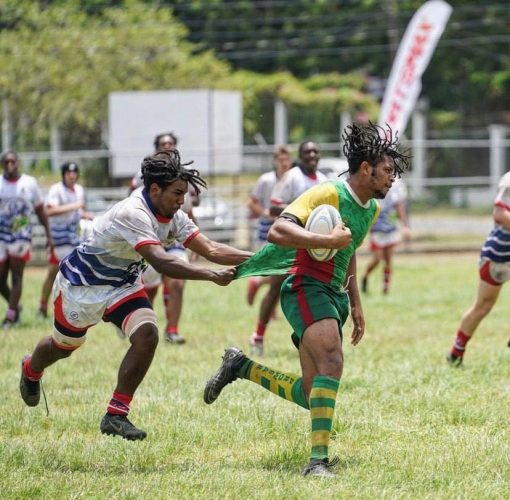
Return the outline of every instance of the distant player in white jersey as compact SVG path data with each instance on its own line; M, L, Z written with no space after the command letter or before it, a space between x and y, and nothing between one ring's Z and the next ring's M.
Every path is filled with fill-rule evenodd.
M393 270L393 257L396 247L402 240L409 241L410 237L410 232L407 214L406 204L407 200L407 190L401 178L396 180L386 197L380 201L380 212L377 220L370 230L370 249L372 253L372 257L366 268L362 278L362 292L368 293L368 279L370 274L383 262L383 294L388 294Z
M34 177L19 172L19 159L15 152L10 151L3 154L1 158L4 173L0 180L0 293L8 303L8 308L2 324L2 328L9 328L19 321L20 301L22 289L24 269L31 256L32 226L30 219L34 212L45 230L50 251L53 245L46 214L44 208L42 195L37 182ZM12 287L7 286L10 272Z
M59 262L80 243L80 219L93 219L93 215L85 211L85 196L83 187L77 183L79 176L79 167L74 161L61 165L62 180L51 186L45 201L46 212L49 219L49 223L54 246L48 257L48 272L42 287L38 315L43 318L47 318L48 301L54 281L59 269Z
M291 152L286 145L276 146L273 155L274 169L261 175L258 179L250 194L247 205L250 213L250 217L258 219L257 235L256 244L257 249L266 244L268 231L275 219L276 218L270 215L271 197L275 185L292 166ZM259 288L263 284L270 283L271 277L251 277L248 281L247 303L252 306L256 294Z
M299 147L299 161L297 165L289 169L275 185L271 195L270 216L275 217L280 215L282 211L300 195L313 186L329 179L317 169L320 158L320 153L318 144L312 141L303 141ZM258 356L262 356L264 352L264 336L269 322L279 300L280 288L286 276L271 276L269 289L261 303L256 328L250 338L251 353Z
M482 246L479 263L479 280L476 298L470 308L464 313L450 351L447 356L447 361L453 366L461 366L467 344L473 336L481 321L490 313L500 294L503 284L510 280L510 172L507 172L500 180L492 214L495 225ZM510 347L510 340L507 345Z
M198 171L184 168L177 150L156 153L144 159L142 165L144 188L116 204L103 215L94 219L92 235L62 260L54 288L54 334L41 339L32 355L23 357L20 384L21 395L27 406L36 406L40 399L40 382L44 369L59 360L68 357L85 342L87 329L101 321L110 322L123 331L131 344L119 367L117 384L100 425L101 433L121 436L129 440L145 439L146 432L134 426L127 418L132 398L150 366L158 343L158 333L156 317L143 286L141 274L147 262L162 274L178 278L211 281L219 285L228 285L235 275L235 268L209 269L187 263L165 252L164 247L176 240L214 263L230 266L240 264L252 254L211 240L205 236L181 209L189 182L197 191L206 186ZM118 350L118 343L113 348Z

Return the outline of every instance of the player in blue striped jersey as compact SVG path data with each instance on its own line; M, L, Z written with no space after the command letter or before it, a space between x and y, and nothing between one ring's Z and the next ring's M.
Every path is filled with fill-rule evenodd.
M489 314L498 298L503 284L510 279L510 172L508 172L500 179L497 196L494 203L493 214L495 225L482 246L480 256L478 289L476 298L472 306L464 313L452 347L447 356L447 361L454 366L461 365L467 344L474 334L481 321Z
M94 219L91 236L62 260L53 291L54 297L54 334L41 339L31 356L23 358L20 385L21 396L28 406L37 406L40 398L40 381L44 369L59 360L67 357L85 342L87 329L101 321L111 322L125 333L131 344L120 365L116 387L100 425L101 432L133 440L145 439L146 433L132 424L127 417L133 395L150 367L158 342L158 334L156 317L141 280L141 274L147 262L162 274L176 278L212 281L219 285L226 285L234 278L235 268L209 269L190 264L167 253L164 248L176 240L210 261L224 265L236 265L247 259L251 254L208 239L181 209L190 183L198 192L206 185L198 171L184 168L177 149L146 157L142 164L144 188L116 204L103 215Z

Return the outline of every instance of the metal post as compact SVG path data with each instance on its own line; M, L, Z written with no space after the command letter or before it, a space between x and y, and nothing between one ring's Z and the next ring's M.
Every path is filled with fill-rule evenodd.
M413 155L412 164L412 169L410 174L411 196L419 199L424 197L425 192L426 164L426 145L425 147L427 122L425 112L427 108L427 104L425 100L420 100L417 105L412 115L412 151Z
M61 152L61 146L60 133L57 124L50 124L50 149L51 167L53 172L57 172L59 168L60 164Z
M10 109L7 100L3 100L2 103L2 151L6 151L11 149L11 138Z
M489 126L490 156L490 183L492 192L495 192L501 178L506 170L505 165L505 147L504 143L506 134L506 127L503 125L498 125L494 124Z
M274 144L277 145L283 144L287 144L288 140L288 118L287 109L285 103L280 99L276 99L274 105Z

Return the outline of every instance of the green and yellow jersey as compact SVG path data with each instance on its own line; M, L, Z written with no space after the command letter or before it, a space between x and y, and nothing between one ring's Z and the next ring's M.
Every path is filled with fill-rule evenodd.
M311 188L301 195L285 209L282 215L288 214L294 216L304 227L311 212L320 205L328 204L337 209L345 226L351 230L352 240L349 246L337 252L333 259L323 262L318 262L311 258L306 249L292 249L269 243L245 262L238 266L236 278L260 275L277 275L290 274L308 276L312 277L322 282L336 286L343 286L350 261L357 248L361 245L370 228L377 218L379 213L379 204L373 198L363 205L346 181L327 181Z

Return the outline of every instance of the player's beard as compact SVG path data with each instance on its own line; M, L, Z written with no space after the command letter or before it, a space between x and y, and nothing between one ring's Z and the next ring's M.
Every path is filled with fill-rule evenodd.
M384 192L379 190L374 193L374 198L379 199L383 199L385 198L388 191Z

